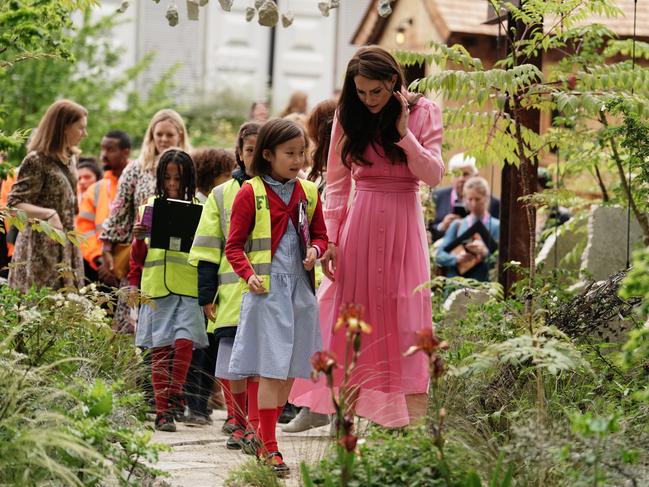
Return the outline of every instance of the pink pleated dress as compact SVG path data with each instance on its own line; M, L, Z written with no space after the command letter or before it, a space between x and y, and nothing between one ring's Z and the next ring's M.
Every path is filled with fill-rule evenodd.
M325 216L329 240L338 244L335 283L325 279L318 292L323 347L335 353L342 364L345 356L345 334L342 330L334 334L332 330L341 305L351 303L363 305L366 320L372 327L372 334L363 335L359 362L351 377L351 382L360 386L355 413L387 427L401 427L410 423L405 395L427 393L429 379L427 359L423 353L404 358L403 353L415 343L416 331L433 326L430 290L414 291L418 286L430 279L429 253L419 192L419 180L435 187L443 177L444 165L441 156L442 123L440 109L430 100L422 98L411 109L407 134L398 144L406 154L407 164L391 164L380 147L368 147L364 157L373 164L366 166L353 165L351 172L341 162L339 142L343 134L340 124L335 119L328 161ZM289 399L293 404L310 407L313 412L330 413L334 410L329 392L322 379L316 383L305 380L296 380ZM356 183L353 201L348 205L353 178ZM338 370L336 384L342 379L342 370Z

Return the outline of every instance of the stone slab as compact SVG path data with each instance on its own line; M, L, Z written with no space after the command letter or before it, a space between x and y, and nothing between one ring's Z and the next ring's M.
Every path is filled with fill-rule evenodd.
M460 319L466 314L468 306L485 303L492 299L492 297L487 291L468 288L464 288L452 292L444 302L443 307L445 314L444 324L453 324Z
M606 206L592 205L588 222L588 242L582 258L580 270L590 276L593 281L605 280L611 275L626 267L627 240L627 210L619 206ZM630 237L631 249L642 242L642 232L636 219L632 215L631 220Z
M558 267L571 271L579 271L581 264L579 255L574 259L565 259L578 245L585 243L587 236L587 218L580 219L572 219L562 225L546 239L536 259L536 265L542 275L550 274L552 270Z

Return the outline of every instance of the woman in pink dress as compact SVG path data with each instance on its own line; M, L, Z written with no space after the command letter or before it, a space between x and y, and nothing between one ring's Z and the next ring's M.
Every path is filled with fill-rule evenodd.
M388 427L401 427L424 415L428 385L428 364L424 353L404 358L404 353L415 341L417 331L432 326L430 290L413 291L421 284L430 279L429 254L422 210L418 193L420 180L435 187L443 177L444 165L441 156L442 123L440 110L432 101L406 91L400 67L388 52L375 46L361 48L349 62L333 128L327 168L327 191L325 217L330 245L323 258L324 272L332 280L320 289L321 324L324 346L335 353L341 363L345 355L345 332L331 332L338 310L345 304L361 304L365 311L365 321L372 325L372 334L363 336L360 359L350 381L359 387L354 406L356 414ZM315 385L302 381L294 386L290 401L319 413L334 412L323 380ZM348 205L353 179L356 183L353 201ZM339 369L337 385L343 376Z

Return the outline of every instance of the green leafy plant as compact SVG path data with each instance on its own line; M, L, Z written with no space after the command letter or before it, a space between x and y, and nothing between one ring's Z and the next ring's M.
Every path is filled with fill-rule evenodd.
M106 312L95 303L95 291L90 287L74 292L34 289L25 295L4 285L0 291L0 420L0 483L10 485L99 485L110 478L125 486L141 485L143 477L161 475L152 465L164 447L151 443L151 432L145 430L140 420L143 403L135 380L139 366L139 359L128 337L114 335L107 322Z

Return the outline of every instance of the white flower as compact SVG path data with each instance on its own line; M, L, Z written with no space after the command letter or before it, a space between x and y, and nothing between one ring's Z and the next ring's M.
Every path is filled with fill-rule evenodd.
M26 324L27 323L36 322L42 319L41 313L35 308L30 308L19 311L19 316L21 317L21 321Z

